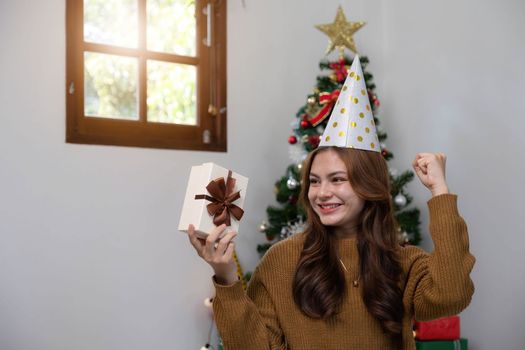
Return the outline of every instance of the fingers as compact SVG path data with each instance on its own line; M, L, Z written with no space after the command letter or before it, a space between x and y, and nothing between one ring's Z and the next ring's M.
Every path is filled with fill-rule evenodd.
M416 160L421 159L436 159L442 161L446 160L446 156L445 154L441 152L433 153L426 152L423 152L416 154Z
M433 196L444 193L448 193L448 189L445 177L445 172L446 154L439 152L441 153L418 153L412 163L414 169L422 184L428 188L432 192Z
M416 157L413 162L412 165L418 176L427 174L427 168L429 164L429 161L428 156L424 156L421 153L416 155Z
M418 164L417 161L414 161L412 165L415 172L416 172L417 176L421 178L421 177L425 175L425 174Z
M208 249L208 242L207 242L205 259L209 262L216 264L221 264L228 263L232 257L232 253L226 254L234 249L234 244L233 239L237 236L237 232L229 232L213 244L211 250Z
M227 247L226 252L225 250L224 256L223 256L226 261L233 259L233 255L235 250L235 244L232 240Z
M221 238L219 238L227 226L223 224L217 227L209 234L205 240L198 238L193 225L189 225L188 230L188 236L191 243L197 251L198 255L215 268L215 267L230 263L233 257L235 246L233 239L237 236L237 232L232 231L227 233Z
M229 248L232 243L233 245L233 240L237 235L237 233L232 231L227 234L222 238L220 240L217 245L216 249L216 253L220 255L224 255Z
M444 169L445 169L446 161L447 158L445 154L443 153L437 153L439 159L442 164L443 168Z
M196 250L198 254L202 257L202 253L204 248L204 244L202 240L198 238L195 232L194 226L190 224L188 228L188 237L190 241L190 242Z
M446 155L441 152L436 153L418 153L415 158L412 164L414 168L419 167L426 175L427 171L427 167L435 165L444 169L446 161Z
M212 230L206 239L206 243L204 249L207 256L208 257L212 257L216 247L215 245L218 240L220 235L224 230L226 227L225 223L220 225L213 230Z
M418 168L425 174L427 173L427 169L429 164L430 164L430 160L427 158L420 158L419 160L418 158L417 164Z

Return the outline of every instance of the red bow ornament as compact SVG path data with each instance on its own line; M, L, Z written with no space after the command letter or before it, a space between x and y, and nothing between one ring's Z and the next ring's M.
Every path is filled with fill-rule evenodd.
M329 64L329 67L335 71L337 82L341 82L346 78L347 74L347 69L345 63L346 63L344 58L343 58L336 62Z
M328 115L339 96L341 90L335 90L330 93L326 92L319 93L319 103L324 106L309 122L314 126L316 126L324 120Z
M226 180L222 177L211 181L206 187L210 195L200 194L202 195L195 195L195 199L204 199L212 202L207 205L207 210L210 215L213 216L213 221L214 225L218 226L224 223L229 227L231 224L231 216L240 221L244 213L243 209L232 203L236 200L240 198L240 191L234 192L236 180L232 176L232 171L229 171Z

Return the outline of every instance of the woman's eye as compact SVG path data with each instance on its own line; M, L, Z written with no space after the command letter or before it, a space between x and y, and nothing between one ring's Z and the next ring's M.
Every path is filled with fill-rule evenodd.
M343 182L347 180L345 178L337 177L332 180L335 182Z
M309 179L310 184L317 184L318 182L318 180L316 179Z

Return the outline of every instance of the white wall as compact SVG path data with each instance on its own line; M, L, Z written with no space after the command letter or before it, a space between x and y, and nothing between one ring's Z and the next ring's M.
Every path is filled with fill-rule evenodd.
M38 349L199 349L206 340L211 318L201 302L212 294L211 271L193 252L185 236L176 230L189 168L205 161L214 161L250 177L245 216L238 241L240 259L246 269L252 269L258 260L256 245L263 238L257 229L268 205L274 202L273 185L289 165L286 140L290 132L289 123L313 87L327 40L312 25L333 20L336 5L305 7L301 1L246 1L246 8L238 1L228 1L228 100L229 118L228 153L215 153L65 144L65 1L0 0L0 346L1 350Z
M298 0L244 1L228 1L228 153L214 153L64 144L65 66L64 1L0 0L0 349L198 349L206 339L210 318L201 301L212 293L211 270L194 255L185 237L175 230L190 166L211 160L250 176L246 213L238 243L239 256L246 269L252 269L258 260L254 247L261 239L256 227L265 216L265 206L274 202L273 184L288 164L286 140L290 122L312 88L328 40L312 26L333 21L338 1L306 2ZM524 49L517 36L523 31L523 5L516 1L454 2L424 3L406 0L396 2L355 0L342 3L348 18L369 23L354 37L361 52L369 56L381 99L383 124L389 135L388 145L396 155L395 166L404 170L417 150L443 150L449 154L449 179L452 189L460 194L461 209L470 226L472 249L479 260L473 273L477 289L471 308L463 313L462 334L470 338L472 349L523 348L524 334L517 331L525 318L519 296L524 290L523 276L516 276L525 259L517 253L523 245L523 223L517 220L524 168L522 155L523 105L519 105ZM427 194L414 184L411 190L423 210Z
M525 108L523 103L525 48L523 37L525 30L525 3L519 0L485 1L419 1L415 0L389 1L383 1L384 34L384 66L382 80L378 87L382 103L384 125L389 134L388 145L393 148L397 158L394 162L398 168L407 168L416 151L445 151L448 155L448 180L452 191L459 194L460 209L469 225L471 249L477 260L473 273L476 290L471 306L462 314L462 334L470 339L469 349L524 349L525 303L521 300L525 290L525 256L522 252L525 245L525 225L521 217L523 210L525 168L524 161ZM414 183L411 192L416 195L420 208L425 209L426 192ZM426 225L428 216L425 210L424 219ZM431 244L427 238L425 245L430 248Z

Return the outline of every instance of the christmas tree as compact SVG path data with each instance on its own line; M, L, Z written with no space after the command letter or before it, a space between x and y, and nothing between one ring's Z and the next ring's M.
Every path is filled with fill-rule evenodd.
M309 152L317 147L341 88L346 78L348 69L352 63L353 59L346 55L344 50L348 49L354 53L357 52L353 38L353 34L363 26L364 22L348 22L340 6L333 23L315 26L330 37L330 43L327 54L337 48L340 53L338 59L330 61L324 58L320 63L321 74L317 78L317 82L311 94L307 97L305 105L300 107L292 124L293 133L288 139L291 162L284 174L275 184L274 190L278 206L272 205L267 208L267 220L260 225L259 230L267 237L268 243L258 245L257 250L262 255L273 244L294 234L304 230L305 215L303 210L297 202L301 188L300 179L300 174L303 162ZM395 216L399 225L399 235L400 243L418 245L421 239L419 227L420 223L419 219L420 211L416 208L408 208L413 199L406 191L406 185L413 179L414 175L412 171L408 170L401 173L389 166L391 182L391 190L395 211ZM382 130L378 116L380 102L375 92L375 86L372 75L366 69L369 59L365 56L360 56L371 107L377 129L382 155L388 161L393 158L393 154L386 145L387 134Z

